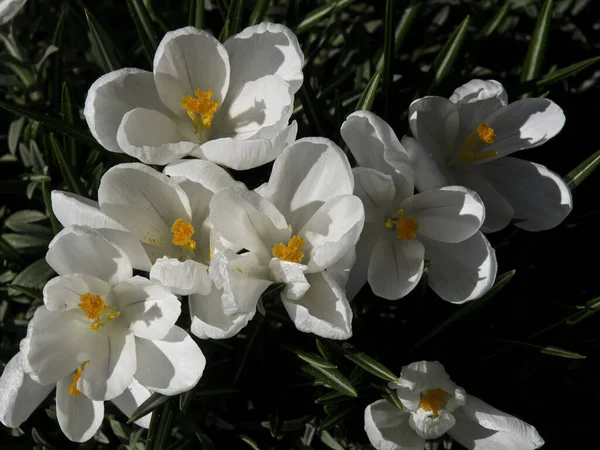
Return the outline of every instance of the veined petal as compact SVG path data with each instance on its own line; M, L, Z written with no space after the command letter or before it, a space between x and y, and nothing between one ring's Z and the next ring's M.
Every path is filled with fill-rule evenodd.
M111 400L129 419L134 411L145 401L150 397L151 392L140 384L137 380L134 379L131 385L120 395ZM152 414L152 412L133 422L137 425L144 428L148 428Z
M256 309L246 313L233 315L227 314L224 310L224 304L222 301L223 290L213 287L210 293L206 295L193 294L188 299L190 310L190 315L192 320L191 327L191 332L196 336L202 339L226 339L235 336L255 315Z
M158 47L154 59L154 78L159 96L163 103L175 114L185 120L189 120L187 113L180 105L182 98L189 95L193 96L196 89L203 92L211 90L213 99L221 105L226 97L230 76L230 66L227 51L215 38L206 32L193 27L184 27L165 34Z
M440 437L453 427L455 423L455 418L451 413L444 409L440 410L437 415L432 415L420 408L416 412L411 414L409 418L409 425L418 435L425 439L436 439Z
M283 296L292 301L297 300L303 297L310 287L305 275L307 269L306 265L296 263L273 258L269 264L269 267L274 278L278 282L287 284L282 292Z
M401 383L397 386L400 398L400 400L404 402L400 394L409 391L417 394L418 397L419 392L436 387L444 389L447 393L453 393L456 386L452 382L443 365L437 361L426 361L424 360L411 363L402 367L400 379ZM409 410L413 410L410 404L406 405Z
M225 188L242 184L232 178L230 174L224 169L210 161L200 160L189 160L187 159L174 162L165 167L163 173L180 184L186 180L192 182L198 188L202 188L208 190L211 194ZM207 199L206 204L206 208L208 208L208 201L211 199Z
M73 396L69 392L72 381L70 376L64 378L57 383L56 400L56 414L60 428L68 439L75 442L85 442L92 438L99 428L104 417L104 401L94 401L83 395Z
M63 312L69 309L77 308L81 301L80 297L87 293L98 295L105 299L111 294L111 285L105 281L95 277L85 274L74 274L56 277L48 281L44 287L43 292L44 303L49 311L58 312Z
M357 294L368 281L368 270L374 247L381 234L389 230L383 229L381 223L366 223L360 237L355 249L356 252L355 263L351 268L350 276L346 285L346 294L349 301L352 301Z
M393 202L396 195L396 189L394 185L392 177L376 170L362 167L357 167L352 169L355 182L354 193L362 202L364 207L366 223L383 225L387 219L388 215L393 211Z
M162 257L156 260L150 271L149 276L151 280L159 283L169 288L174 294L181 295L188 295L196 293L203 294L207 294L210 290L210 282L207 266L193 260L180 261L175 258Z
M192 389L197 383L201 377L206 363L205 357L200 349L190 336L181 328L174 326L164 339L158 340L152 340L136 338L137 356L137 370L134 377L142 384L150 390L165 395L175 395Z
M365 423L364 428L369 440L376 450L423 450L425 445L425 439L417 435L408 423L410 415L408 412L398 410L386 400L379 400L369 405L365 408L364 419Z
M98 232L89 227L71 226L60 231L49 244L46 260L51 267L60 275L67 275L75 273L84 273L105 281L112 285L132 275L132 266L124 251L110 242Z
M416 100L412 102L409 108L409 124L413 135L423 146L426 152L431 154L435 160L441 163L446 159L447 155L451 153L459 130L459 115L457 105L444 97L428 96Z
M402 144L405 148L409 156L411 166L414 172L415 180L415 187L421 192L431 189L440 188L451 184L443 166L439 165L430 152L426 151L422 144L415 139L410 137L404 136L402 139ZM414 194L411 191L409 195Z

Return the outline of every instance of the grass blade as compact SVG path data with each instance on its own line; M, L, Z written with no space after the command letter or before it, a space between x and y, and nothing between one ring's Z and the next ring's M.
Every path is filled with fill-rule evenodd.
M150 397L139 406L132 414L126 424L130 424L152 412L157 408L170 400L170 397L157 393L153 393Z
M434 79L435 85L439 85L448 74L452 68L454 62L459 54L469 26L470 16L467 16L455 30L440 51L437 56L434 62L435 77Z
M111 49L112 48L100 35L95 20L91 14L86 8L84 11L90 31L90 37L92 46L97 50L100 58L100 62L103 69L106 73L119 69L120 65Z
M324 109L319 107L318 102L308 80L306 80L298 92L298 94L308 121L314 135L322 136L326 136L321 124L324 122L320 112Z
M75 120L70 92L66 82L64 82L62 86L61 97L61 107L62 117L65 122L70 125L73 125ZM64 135L63 145L69 155L71 164L76 167L77 161L77 152L75 139L72 136Z
M403 43L407 34L411 28L413 23L416 18L422 3L418 1L418 3L413 4L406 8L394 33L394 54L397 54ZM379 69L383 67L385 54L383 52L377 61L376 68Z
M546 75L537 80L535 83L538 87L545 87L568 77L575 74L584 69L594 64L600 60L600 56L590 58L571 65L567 67L553 71L553 72Z
M155 52L158 45L158 39L156 31L147 10L144 5L140 3L140 0L126 0L127 5L130 14L132 18L140 40L142 44L143 51L151 66L152 65Z
M382 74L382 70L377 70L372 77L365 88L358 101L356 105L355 110L365 110L370 111L376 96L378 87L381 79Z
M339 0L322 6L314 10L307 14L300 24L298 24L295 30L296 34L301 34L309 30L320 23L320 21L330 15L343 9L351 4L355 0Z
M526 56L523 66L520 79L522 82L531 80L539 76L547 42L547 37L550 27L553 10L553 0L546 0L541 9L539 15Z
M507 0L503 5L496 13L486 24L475 37L477 40L489 37L497 28L502 22L510 10L511 5L511 1Z
M62 225L60 223L57 219L53 211L50 193L48 188L48 184L45 180L42 183L42 194L47 214L49 218L54 235L58 234L58 232L62 229Z
M257 0L256 4L251 14L248 25L250 26L255 25L261 23L264 19L271 2L270 0Z
M204 0L190 0L190 8L189 25L200 29L204 29L204 19L205 15Z
M54 153L58 161L66 184L71 191L79 195L86 196L85 189L81 181L77 175L74 169L65 157L63 150L58 142L54 133L50 133L50 137L51 145Z
M383 113L384 120L388 120L389 114L390 94L393 74L392 69L392 65L394 53L394 41L393 37L394 21L394 8L395 0L386 0L385 16L384 23L384 52L383 75L383 102L384 104Z
M312 365L310 366L303 366L301 370L326 384L335 390L351 397L356 397L358 396L356 391L349 379L336 369L328 369Z
M576 188L582 182L597 168L600 163L600 149L567 174L564 178L564 180L569 188L572 189Z

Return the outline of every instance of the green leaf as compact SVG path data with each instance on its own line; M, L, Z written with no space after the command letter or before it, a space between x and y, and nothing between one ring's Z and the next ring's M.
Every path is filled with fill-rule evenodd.
M580 185L598 166L600 163L600 150L598 150L565 176L564 180L569 188L573 189Z
M61 172L69 189L74 193L82 196L86 196L85 189L82 182L72 166L66 159L62 149L59 144L54 133L50 133L51 146L60 166Z
M107 41L106 35L101 36L98 31L98 27L94 18L88 10L84 9L85 14L90 32L90 38L92 46L97 52L100 59L100 64L105 73L114 71L120 68L120 65L116 57L112 51L111 43Z
M365 88L360 97L356 105L355 110L363 110L370 111L374 101L381 78L382 74L382 70L377 70L372 77Z
M9 150L12 155L16 154L17 147L25 122L25 118L21 117L11 122L8 133L8 144Z
M539 76L546 48L548 32L549 32L553 9L553 0L545 0L539 14L529 47L524 61L520 79L522 82L531 80Z
M393 73L392 67L394 52L394 6L397 0L386 0L384 27L384 52L383 75L383 101L384 105L383 112L383 119L387 120L389 116L389 105L391 97L390 93L391 89Z
M412 4L405 9L400 21L395 30L394 37L394 54L397 54L403 43L407 34L411 28L422 4L422 2L417 2ZM376 67L378 69L382 68L384 63L384 52L382 52L377 62Z
M294 353L301 359L306 362L312 366L318 367L326 369L335 369L338 367L333 364L313 353L304 351L299 349L292 349L285 346L285 348Z
M243 0L231 0L229 6L226 20L228 21L230 25L228 28L228 35L226 39L231 36L239 32L241 21L242 12L243 4Z
M254 450L261 450L257 443L249 437L245 435L240 435L240 439L251 448Z
M314 10L308 13L302 21L297 26L295 30L296 34L301 34L309 30L320 23L322 19L326 18L332 14L342 10L351 4L355 0L336 0L338 1L333 1Z
M0 237L0 254L4 255L4 257L8 259L16 262L22 265L26 264L25 260L21 257L14 247L1 236Z
M352 397L357 397L357 393L351 382L342 373L335 369L328 369L316 366L303 366L302 371L312 376L318 380L321 381L337 391Z
M465 38L470 20L470 16L467 16L455 30L441 49L436 58L433 65L435 72L434 83L438 86L449 73L460 51Z
M383 386L372 383L370 383L372 387L379 391L383 398L395 407L398 411L404 411L404 408L395 390L390 388L387 386Z
M249 26L255 25L261 23L264 19L266 15L269 6L272 0L257 0L254 8L251 14L248 25Z
M67 124L72 125L75 123L75 118L70 92L67 84L65 81L62 86L61 97L61 106L62 118ZM74 167L77 162L77 152L75 139L65 134L65 138L63 142L64 147L70 156L69 160Z
M572 359L586 359L586 356L573 352L551 346L548 346L540 349L541 353L547 354L563 358Z
M47 214L50 220L52 228L53 234L56 235L62 228L62 226L57 219L53 211L51 199L47 182L43 180L42 185L42 194Z
M48 264L44 258L41 258L28 266L13 279L12 284L15 284L19 286L41 290L45 284L55 273L53 269ZM18 295L20 293L15 289L9 289L8 294L10 296Z
M146 8L141 2L140 0L126 0L129 11L132 18L145 55L148 61L152 66L154 57L158 44L158 39L156 31Z
M43 300L43 295L41 290L28 287L15 284L9 284L8 287L12 289L28 296L34 300Z
M345 450L345 448L337 442L333 436L327 431L321 431L318 435L321 442L329 448L333 450Z
M338 403L346 401L350 398L345 394L341 393L337 391L331 391L321 396L315 400L315 404L327 404Z
M600 311L600 297L597 297L589 301L588 301L584 307L583 306L584 310L579 312L579 313L574 315L566 321L566 325L572 326L589 317L599 311Z
M358 366L370 373L386 381L397 381L398 378L393 372L373 358L362 352L355 349L349 344L348 346L344 345L340 346L344 352L344 356Z
M132 414L126 424L130 424L152 412L156 410L159 406L163 405L170 400L170 397L157 393L152 393L150 397L139 406Z
M309 80L305 80L298 92L299 97L304 109L305 114L314 135L321 136L326 136L322 124L324 120L322 116L324 109L319 104L318 100L317 100L310 84Z
M327 430L333 427L338 424L348 415L356 409L356 406L351 406L347 408L336 408L321 422L317 428L318 431L322 431Z
M48 245L50 241L50 237L40 237L29 235L9 233L5 233L1 235L12 247L21 252L32 251L36 253L41 249L45 249Z
M534 82L539 87L545 87L568 77L574 75L580 71L594 64L600 60L600 56L596 57L590 58L571 65L567 67L553 71L553 72L546 75Z
M24 233L29 233L38 235L51 237L51 230L46 226L38 224L36 223L47 219L46 215L39 211L25 209L16 212L6 219L4 225L13 231Z
M476 39L481 39L489 37L497 28L502 22L510 10L511 6L511 1L507 0L503 5L496 13L486 24L480 31L476 36Z
M229 36L230 32L229 33L230 21L226 20L224 25L219 35L218 39L222 44L226 41Z
M188 22L190 26L193 26L199 29L204 29L204 21L205 13L204 0L190 0L190 14Z

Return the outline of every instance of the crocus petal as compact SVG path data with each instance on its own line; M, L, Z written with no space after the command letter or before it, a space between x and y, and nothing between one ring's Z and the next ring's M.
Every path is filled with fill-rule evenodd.
M415 195L402 202L400 206L406 217L413 216L418 224L417 234L423 236L443 242L455 243L464 241L478 231L484 221L485 211L483 203L476 192L461 186L448 186L443 188L429 190Z
M420 395L420 391L438 387L443 389L448 393L453 393L457 386L452 382L443 365L436 361L428 361L427 360L414 362L402 367L400 379L401 383L396 387L400 400L406 408L412 411L417 410L412 403L405 403L404 394L410 393L416 394L417 400L417 408Z
M46 385L40 384L32 380L30 376L24 372L21 359L21 353L18 353L11 358L5 367L0 379L0 421L5 427L15 428L20 426L44 400L54 388L54 384Z
M154 59L154 78L159 96L163 103L175 114L188 121L187 113L180 105L182 98L186 96L194 96L194 90L198 89L203 92L212 90L212 99L217 101L220 106L226 95L229 86L230 68L227 52L223 46L212 36L206 32L193 27L185 27L165 34L158 47Z
M117 132L117 140L120 147L124 152L136 158L146 164L164 165L190 154L198 145L184 138L178 124L165 114L151 109L137 108L125 113Z
M350 250L357 242L364 225L364 211L362 203L358 197L353 195L341 195L325 202L305 224L298 234L305 239L305 248L308 258L307 264L308 268L307 272L312 273L323 270L334 264Z
M408 154L415 178L414 182L416 189L422 192L431 189L440 188L451 184L444 170L429 152L427 152L420 142L413 138L405 136L401 141ZM410 195L414 194L411 191Z
M207 294L210 290L210 282L207 266L193 260L180 261L180 260L173 258L164 257L156 260L155 264L151 268L149 276L152 281L155 281L169 288L174 294L181 295L189 295L194 293Z
M137 276L118 284L114 289L114 295L121 315L129 324L129 329L135 336L150 339L161 339L166 336L180 315L181 309L181 303L170 291L167 287L156 284L145 278Z
M343 290L348 283L350 275L351 270L356 262L356 251L355 247L351 247L345 255L340 258L337 262L330 266L327 270L328 274ZM350 301L348 297L346 298Z
M129 419L134 411L145 401L150 397L151 392L134 379L131 385L120 395L111 400ZM137 425L148 429L152 415L152 412L133 422Z
M255 136L247 140L238 140L228 137L210 140L194 151L192 155L200 158L209 160L221 165L237 170L245 170L258 167L274 160L282 151L286 147L292 143L295 139L297 131L297 123L294 121L291 125L285 128L281 131L271 138L258 138Z
M27 0L4 0L0 2L0 25L3 25L11 21L18 12L22 9L25 4Z
M117 131L125 114L135 108L146 108L156 110L164 113L168 111L160 101L152 73L144 70L130 68L126 68L111 72L102 76L95 81L89 89L85 103L84 113L89 129L96 140L106 149L115 152L123 152L117 141Z
M96 400L109 400L121 394L131 384L136 368L136 346L133 334L115 324L109 324L110 330L105 336L99 337L97 344L93 347L93 352L88 364L83 371L76 387L91 399Z
M229 173L224 169L210 161L200 160L189 160L187 159L174 162L165 167L163 172L171 178L180 183L186 180L192 182L197 189L203 189L208 190L211 194L225 188L242 184L233 179ZM206 198L206 208L208 208L208 202L211 198ZM195 209L192 216L196 216L197 212ZM200 202L190 202L194 204Z
M438 162L445 161L446 157L453 149L453 145L459 130L459 115L457 105L445 98L433 96L423 97L412 102L409 108L409 124L413 135L423 146L426 152L430 153Z
M349 115L341 127L341 134L357 162L359 166L374 169L394 177L397 188L403 192L405 197L413 194L414 176L409 157L406 150L399 140L391 127L380 117L368 111L359 110Z
M246 82L256 80L267 75L277 75L290 84L293 94L299 89L303 81L302 68L304 64L304 56L301 50L296 36L290 29L283 25L264 22L258 25L248 27L226 41L224 45L229 55L231 70L230 90L236 92Z
M455 422L454 416L443 408L436 416L432 415L422 409L419 409L410 415L409 420L410 427L420 436L425 439L436 439L440 437L454 426Z
M46 260L51 267L60 275L67 275L75 273L84 273L106 281L110 284L115 284L132 275L132 266L123 250L111 243L102 235L89 227L71 226L60 231L49 244Z
M352 194L354 182L350 166L347 157L337 145L328 139L322 138L305 138L297 141L285 149L275 161L267 187L262 190L261 194L275 205L288 220L294 230L300 230L324 202L339 195Z
M356 260L351 269L349 279L346 285L346 294L349 301L352 301L368 280L368 270L374 247L382 231L388 231L381 229L381 223L366 223L360 237L355 249L356 253Z
M56 399L56 413L59 425L66 437L72 441L77 442L85 442L92 438L99 428L104 417L104 405L103 401L95 401L90 399L84 395L72 395L68 392L72 382L71 377L67 377L57 382Z
M158 340L151 340L136 338L137 356L137 371L134 376L141 384L150 390L165 395L175 395L192 389L201 378L206 362L204 355L192 338L181 328L174 326L164 339Z
M365 423L364 428L369 440L376 450L423 450L425 445L425 439L417 435L408 423L410 415L408 412L400 411L397 409L386 400L379 400L369 405L365 408L364 419Z
M459 243L443 243L438 241L422 239L425 245L425 257L433 262L428 271L429 286L444 300L454 303L462 303L479 298L493 286L497 270L497 263L495 253L489 242L481 232L477 232L471 238Z
M565 122L565 117L561 108L550 100L541 98L525 98L509 104L493 113L484 120L495 132L495 143L485 147L486 151L497 151L496 159L517 151L538 146L546 142L560 132ZM483 163L489 162L491 160L484 160Z
M393 201L396 195L396 191L392 177L376 170L362 167L357 167L352 169L355 181L354 194L359 197L363 204L365 213L365 222L382 225L393 211Z
M424 265L424 254L425 250L423 244L417 240L400 240L393 231L386 230L377 240L373 248L368 270L368 280L372 290L378 296L390 300L396 300L405 296L413 290L421 279Z
M307 269L307 266L292 262L281 260L277 258L273 258L269 264L269 267L274 278L278 282L287 284L282 292L285 297L291 300L298 300L307 292L310 287L310 285L306 278L305 273Z
M103 299L107 299L111 292L111 285L108 283L95 277L85 274L74 274L56 277L48 281L44 287L43 292L44 303L48 310L55 312L62 312L72 308L76 308L81 301L81 296L87 293L91 293L96 295L100 295Z
M204 295L192 294L188 299L190 310L190 315L192 320L191 327L191 332L196 336L202 339L226 339L236 335L254 317L256 310L247 313L232 315L226 314L223 308L224 304L221 300L224 291L214 287L208 295Z
M550 229L557 226L568 216L572 209L572 199L570 190L560 176L541 165L511 157L506 157L480 166L481 172L492 185L510 204L514 211L514 219L519 222L514 225L528 231L540 231Z
M109 240L121 248L127 255L132 264L133 268L146 271L150 270L151 264L146 252L138 240L120 224L112 219L100 210L98 202L86 198L69 192L52 190L51 197L53 212L61 224L65 227L73 225L89 226L97 231Z
M352 334L351 324L352 318L352 312L344 291L326 271L307 275L307 280L311 287L299 301L291 301L283 295L281 296L282 302L298 330L331 339L349 339Z
M544 441L535 428L515 417L498 410L479 399L469 395L465 406L459 409L454 413L456 417L456 425L448 432L454 439L469 450L533 450L542 446Z

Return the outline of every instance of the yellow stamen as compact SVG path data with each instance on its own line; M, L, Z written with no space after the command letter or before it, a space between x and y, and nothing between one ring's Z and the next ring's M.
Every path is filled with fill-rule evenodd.
M477 133L481 141L488 144L493 144L496 140L496 136L493 128L489 126L486 122L483 122L478 125Z
M421 394L420 407L425 411L432 411L434 416L437 416L440 411L447 400L447 394L443 390L439 388L434 388L436 389L431 389L425 392L425 394Z
M395 227L398 238L405 240L412 240L416 238L416 232L419 227L417 220L414 217L410 216L406 219L404 219L404 210L399 210L394 213L393 218L386 219L385 225L387 229L392 229Z
M80 396L82 392L78 390L77 387L78 382L82 374L83 369L87 366L88 362L86 361L78 367L77 367L76 371L72 376L72 383L69 388L69 394L73 396Z
M191 250L194 250L196 247L196 241L191 238L194 233L194 228L191 223L187 222L180 218L178 218L173 224L171 228L173 235L172 244L182 247L187 247Z
M214 116L218 107L218 102L211 100L212 96L212 90L202 91L196 88L194 92L196 97L190 95L182 97L180 104L183 109L186 110L194 125L194 131L196 134L200 130L210 129Z
M482 144L494 144L496 141L496 137L494 129L485 122L481 122L478 126L477 130L465 139L458 155L458 160L465 163L472 162L476 162L491 158L499 154L495 151L481 151L475 152L474 150Z
M272 256L290 262L301 263L304 253L299 249L303 248L305 243L303 238L297 236L293 236L288 242L287 246L282 243L275 244L272 250Z
M80 296L80 302L78 305L82 310L88 319L93 320L97 319L101 316L104 311L105 307L105 303L100 295L95 295L89 292L88 292Z

